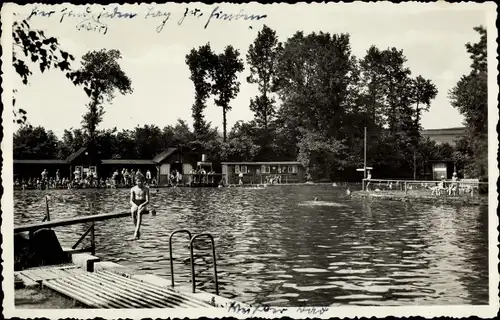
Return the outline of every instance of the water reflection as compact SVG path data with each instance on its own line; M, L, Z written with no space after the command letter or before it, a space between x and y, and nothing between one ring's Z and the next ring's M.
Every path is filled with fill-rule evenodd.
M488 304L488 268L487 207L432 206L424 204L389 202L364 202L346 198L343 190L320 186L290 186L251 190L238 188L218 189L193 189L181 188L150 190L157 216L145 216L141 241L124 241L134 232L131 218L126 218L97 222L96 235L97 254L101 259L121 263L141 272L169 276L168 235L176 229L187 228L194 233L211 232L216 238L220 293L225 297L238 297L239 301L250 303L269 303L277 306L360 305L473 304ZM123 190L63 190L51 192L51 218L57 219L90 214L89 203L93 201L96 214L128 211L128 192ZM44 193L37 191L15 192L15 225L42 220L45 208ZM208 246L200 244L195 251L196 259L197 285L210 291L214 290L211 252ZM188 240L183 234L176 236L174 246L174 265L177 282L188 282L190 278ZM86 229L87 225L76 225L56 229L63 245L71 246ZM316 197L324 201L342 203L346 207L302 205Z

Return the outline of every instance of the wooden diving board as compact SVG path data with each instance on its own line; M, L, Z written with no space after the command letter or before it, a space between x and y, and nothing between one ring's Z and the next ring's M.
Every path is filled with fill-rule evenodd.
M80 267L73 265L57 266L28 269L16 272L15 277L27 282L35 282L44 287L49 288L65 296L75 300L89 307L107 309L117 308L121 309L136 308L215 308L207 302L196 298L188 293L175 291L167 287L133 278L108 270L102 270L94 272L86 272Z
M90 307L97 308L117 308L121 309L134 308L214 308L209 303L192 298L187 294L176 292L168 288L130 278L113 272L104 270L95 272L85 272L81 274L76 274L68 277L54 278L42 281L42 285L80 302Z
M18 226L14 228L14 233L29 231L34 231L40 229L71 225L80 223L84 223L98 221L102 221L117 218L129 217L131 212L122 213L100 214L96 215L82 216L61 220L56 220L46 221L41 223L37 223L29 224Z

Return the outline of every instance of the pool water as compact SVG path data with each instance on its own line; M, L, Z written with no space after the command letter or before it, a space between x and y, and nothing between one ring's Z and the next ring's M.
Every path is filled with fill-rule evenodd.
M131 218L114 219L96 223L96 255L105 261L113 261L130 267L141 273L151 273L166 277L170 275L168 236L176 229L189 229L194 233L209 232L215 236L220 295L248 303L266 303L279 306L387 305L488 304L488 207L433 206L426 204L348 199L343 188L309 185L305 186L272 186L262 189L236 188L172 188L151 190L151 207L156 209L157 216L144 216L140 241L124 241L133 235L133 224ZM16 191L14 195L15 207L14 225L42 221L45 208L44 194L50 194L52 199L50 207L52 220L91 214L88 203L93 202L95 213L129 212L129 191L122 189L94 190ZM197 287L214 293L210 247L200 242L195 251ZM189 253L187 235L179 234L174 239L174 265L176 282L188 283L190 279ZM55 228L63 245L71 246L86 229L86 224Z

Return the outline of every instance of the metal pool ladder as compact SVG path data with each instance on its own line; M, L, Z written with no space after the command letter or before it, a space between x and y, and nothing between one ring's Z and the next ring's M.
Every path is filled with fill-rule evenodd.
M214 276L216 294L219 295L217 269L215 250L215 245L213 236L209 233L203 233L192 236L191 232L186 229L180 229L172 232L169 237L169 248L170 260L171 280L171 284L174 288L174 271L173 266L172 243L172 239L175 234L180 233L186 233L188 236L190 241L189 245L190 251L190 256L192 288L192 292L195 293L196 289L195 275L194 268L194 262L193 245L196 240L204 237L209 239L211 243L213 260Z

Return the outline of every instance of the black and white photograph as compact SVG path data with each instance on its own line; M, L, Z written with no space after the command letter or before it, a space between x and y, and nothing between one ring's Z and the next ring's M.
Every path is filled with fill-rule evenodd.
M493 2L477 3L361 2L347 3L194 3L26 4L4 3L1 10L2 30L2 222L3 312L6 318L166 318L170 317L303 318L414 316L494 317L499 310L498 237L498 162L497 5Z

